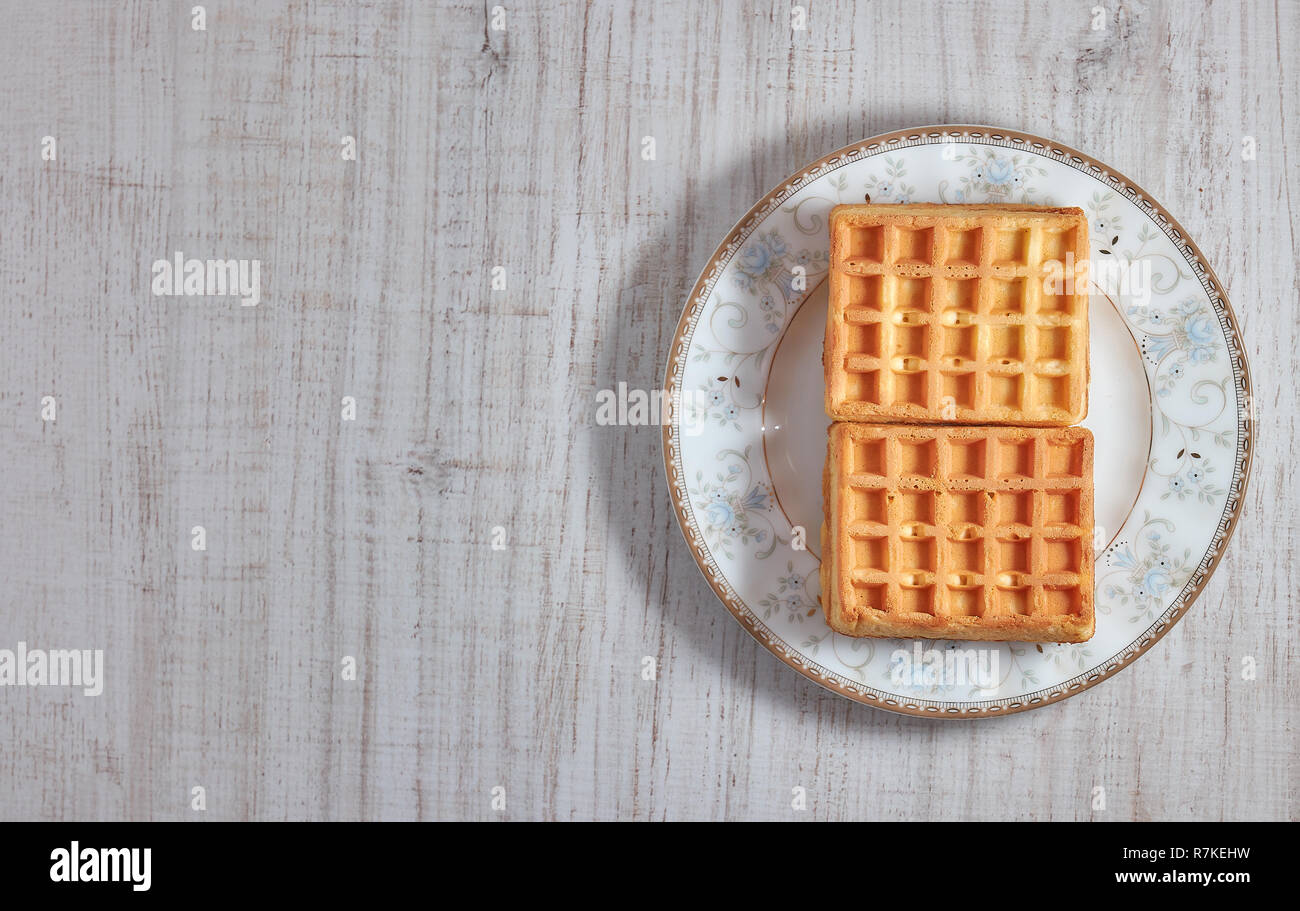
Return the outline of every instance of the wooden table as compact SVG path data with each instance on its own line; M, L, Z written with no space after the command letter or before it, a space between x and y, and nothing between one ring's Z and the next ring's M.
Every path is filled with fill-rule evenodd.
M6 4L0 34L0 259L2 576L0 647L103 648L106 685L97 698L58 688L0 688L0 818L1232 819L1297 817L1297 325L1298 3L1113 3L1088 4L817 2L795 31L790 4L506 4L498 31L490 4L209 3L203 30L194 30L188 3ZM1148 187L1191 232L1229 290L1250 354L1261 419L1247 506L1226 557L1192 612L1147 656L1113 680L1049 709L979 723L934 723L856 706L789 672L730 619L694 567L669 508L657 429L596 426L599 389L656 386L684 296L718 240L762 193L804 163L856 139L905 126L959 122L1012 126L1086 150ZM152 263L175 254L260 261L261 301L152 295ZM658 680L641 680L643 656L657 658ZM794 787L806 788L807 810L791 808Z

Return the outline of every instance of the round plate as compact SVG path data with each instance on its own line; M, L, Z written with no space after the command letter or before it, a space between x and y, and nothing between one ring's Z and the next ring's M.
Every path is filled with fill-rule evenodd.
M1235 525L1249 473L1253 425L1249 373L1235 318L1214 273L1176 222L1144 191L1112 169L1067 147L1028 134L979 126L945 126L894 132L840 150L802 170L761 199L718 247L690 295L669 352L665 388L675 407L663 431L665 464L676 515L695 560L726 607L773 654L802 674L851 699L906 714L964 718L1013 713L1062 700L1118 672L1151 647L1186 611L1207 582ZM821 355L826 309L827 217L832 205L866 202L1011 203L1082 207L1089 218L1091 245L1089 419L1095 438L1097 635L1085 644L969 643L848 638L828 629L819 600L821 478L826 442ZM982 674L934 676L899 669L973 644L982 648Z

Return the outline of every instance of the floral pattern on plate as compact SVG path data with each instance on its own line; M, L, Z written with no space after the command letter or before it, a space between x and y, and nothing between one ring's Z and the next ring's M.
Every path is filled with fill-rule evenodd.
M706 433L693 436L665 428L665 458L682 528L702 568L732 613L768 648L809 677L857 700L913 714L975 716L1016 711L1059 700L1115 673L1162 635L1199 593L1231 530L1249 469L1249 378L1232 314L1205 262L1168 217L1136 188L1079 154L1023 134L951 127L944 130L893 134L835 153L774 190L714 257L687 306L669 364L668 389L703 391L709 408ZM810 552L790 549L791 529L774 505L775 492L756 447L762 447L762 396L773 351L797 309L827 271L826 220L831 206L868 200L876 202L1003 202L1082 206L1089 217L1093 264L1140 268L1150 284L1140 301L1128 301L1121 286L1112 298L1140 348L1149 383L1153 424L1147 474L1129 518L1096 562L1098 634L1080 645L992 643L1003 671L995 687L900 686L892 670L901 640L851 640L826 628L818 599L818 560Z

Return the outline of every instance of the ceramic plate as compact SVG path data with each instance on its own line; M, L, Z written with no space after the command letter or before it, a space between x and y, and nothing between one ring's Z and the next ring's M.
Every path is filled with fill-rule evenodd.
M947 126L890 133L838 151L796 174L760 200L716 250L688 300L669 353L665 388L676 407L663 430L666 469L675 511L693 556L723 604L759 642L796 671L853 700L908 714L965 718L1012 713L1062 700L1114 674L1145 652L1185 614L1215 567L1234 527L1249 473L1253 426L1248 368L1233 313L1212 270L1184 231L1144 190L1110 168L1065 146L1030 135L985 127ZM1083 207L1090 223L1091 249L1091 381L1088 420L1096 441L1096 636L1082 645L850 639L828 629L819 603L821 476L826 442L821 355L827 301L828 215L832 205L865 202L1014 203ZM937 673L944 654L977 645L984 651L969 673Z

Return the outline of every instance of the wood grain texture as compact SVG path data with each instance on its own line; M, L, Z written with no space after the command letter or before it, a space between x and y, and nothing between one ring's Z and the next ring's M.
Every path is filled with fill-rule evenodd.
M1298 3L1110 3L1106 30L1090 29L1092 3L866 3L812 1L806 31L791 31L788 4L506 4L506 30L490 29L490 3L209 3L206 33L190 30L189 3L3 4L0 34L0 270L7 296L0 313L0 503L6 517L0 537L0 645L104 648L108 681L97 699L54 688L0 688L0 817L24 819L742 819L1225 819L1297 817L1297 395ZM788 671L729 618L694 567L670 510L656 429L595 426L597 390L657 386L683 299L716 243L757 198L801 165L847 143L890 129L949 122L1018 127L1090 152L1148 188L1194 236L1230 293L1251 358L1261 422L1248 503L1226 557L1192 612L1133 668L1058 707L959 725L900 717L849 703ZM150 263L172 253L262 260L263 303L151 296ZM57 396L58 422L40 421L41 396ZM643 655L658 657L659 680L640 680ZM359 659L360 680L340 679L343 655ZM207 528L207 552L190 550L191 526ZM358 160L340 158L341 136L357 137ZM41 161L44 135L58 138L58 161ZM194 785L207 788L207 812L189 809ZM808 788L808 811L791 810L793 787ZM339 419L345 395L357 397L357 421ZM1258 159L1241 160L1242 136L1256 137ZM655 136L656 161L641 160L641 137ZM491 810L492 787L506 788L506 812ZM504 267L508 288L491 291L491 267ZM1240 679L1243 656L1258 662L1257 680ZM492 527L505 528L507 548L491 549Z

